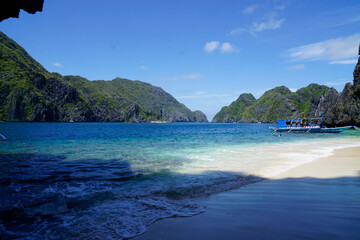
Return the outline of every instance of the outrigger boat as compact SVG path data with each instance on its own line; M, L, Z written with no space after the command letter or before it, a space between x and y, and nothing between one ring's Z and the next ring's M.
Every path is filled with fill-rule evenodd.
M277 120L278 126L279 127L268 127L275 132L295 132L316 133L339 133L346 130L347 130L355 127L351 126L343 127L327 128L324 123L324 119L322 116L322 118L302 119L289 119Z
M0 141L5 141L10 140L8 139L4 136L1 134L0 135Z

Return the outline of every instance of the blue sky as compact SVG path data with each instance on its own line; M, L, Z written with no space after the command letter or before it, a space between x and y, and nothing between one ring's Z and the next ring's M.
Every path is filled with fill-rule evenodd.
M287 0L239 1L212 1L184 0L180 1L156 0L113 0L95 1L45 0L43 11L34 15L21 12L19 19L9 19L0 23L0 30L19 43L39 62L51 72L58 72L64 75L79 75L91 80L110 80L118 77L144 81L163 88L192 110L202 110L210 120L223 106L228 105L244 92L251 92L257 99L265 91L277 86L285 85L294 91L311 83L325 84L341 91L346 82L352 81L358 46L360 41L360 0L334 1Z

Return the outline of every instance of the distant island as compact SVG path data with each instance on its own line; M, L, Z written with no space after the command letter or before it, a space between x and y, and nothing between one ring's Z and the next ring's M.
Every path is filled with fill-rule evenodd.
M52 122L56 121L65 122L208 122L206 116L200 111L192 111L178 101L172 96L159 87L143 82L117 78L111 81L91 81L79 76L63 76L57 73L50 73L27 53L21 46L0 31L0 121L27 121Z
M355 125L360 126L360 57L353 73L354 78L353 83L347 83L342 92L338 93L336 89L321 85L315 84L311 84L292 93L286 86L277 87L267 91L257 100L252 94L248 93L241 94L237 100L233 102L228 106L223 107L214 117L212 122L221 122L225 123L240 122L246 123L249 122L274 122L278 119L307 117L309 118L320 117L323 113L325 117L325 124L329 126L338 126Z

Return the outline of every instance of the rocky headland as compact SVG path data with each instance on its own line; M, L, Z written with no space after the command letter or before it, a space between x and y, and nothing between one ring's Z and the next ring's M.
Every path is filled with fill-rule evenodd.
M295 92L291 92L289 88L282 86L274 88L265 92L258 100L250 93L241 94L239 98L228 106L221 109L215 116L212 122L274 122L278 119L289 117L290 118L297 118L301 116L313 116L315 113L318 105L322 96L330 90L327 86L315 84L311 84L308 86L300 89Z
M213 118L212 122L276 122L277 119L306 117L311 118L325 116L325 124L328 126L342 126L353 125L360 126L360 57L353 73L354 78L352 83L348 82L340 93L334 88L330 88L324 85L312 84L306 87L300 89L295 92L291 92L286 86L277 87L265 92L259 99L255 99L250 93L246 93L239 96L239 98L228 106L223 107ZM360 46L359 48L359 56L360 54Z
M135 81L119 78L109 81L91 81L79 76L63 76L57 73L50 73L27 53L21 46L0 31L0 121L30 121L93 122L150 122L154 121L169 122L207 122L206 116L201 111L192 111L178 101L172 96L159 87L140 81Z

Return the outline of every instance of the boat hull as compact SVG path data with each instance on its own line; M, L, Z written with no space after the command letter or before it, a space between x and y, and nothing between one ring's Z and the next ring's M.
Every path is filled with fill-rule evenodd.
M339 133L350 128L352 127L334 128L316 128L298 127L293 127L281 128L269 127L275 132L285 132L304 133Z
M320 118L322 119L318 118L304 119L305 118L295 119L283 119L277 120L278 125L276 129L276 127L269 127L275 132L292 132L313 133L339 133L346 130L353 128L355 126L337 127L333 128L329 128L324 125L324 117Z

